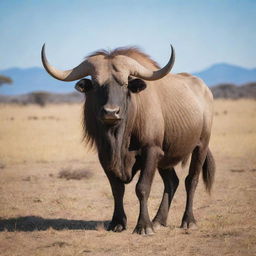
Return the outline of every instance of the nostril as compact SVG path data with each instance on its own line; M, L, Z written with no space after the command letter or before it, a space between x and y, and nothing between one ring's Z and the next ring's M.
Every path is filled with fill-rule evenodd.
M114 116L119 114L120 112L120 107L116 106L117 107L104 106L102 110L102 113L105 115Z
M106 105L102 107L100 118L103 123L107 125L112 125L116 124L122 119L120 115L120 107L116 105Z

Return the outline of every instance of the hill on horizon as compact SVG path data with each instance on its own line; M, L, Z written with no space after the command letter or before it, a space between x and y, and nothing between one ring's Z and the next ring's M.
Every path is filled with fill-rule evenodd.
M5 84L0 87L0 94L9 95L22 94L29 93L35 91L45 91L57 93L67 93L72 91L73 87L66 82L59 81L51 77L43 68L37 67L30 68L12 68L4 70L0 70L0 74L11 78L14 82L10 85Z
M219 84L227 83L231 84L240 85L247 83L254 82L256 81L256 68L251 69L245 68L235 65L233 65L225 63L217 63L219 64L215 64L208 68L200 72L193 73L194 75L199 77L203 79L209 87L215 86Z
M66 93L73 92L74 90L75 81L70 83L59 81L51 77L43 68L37 67L30 68L11 68L3 70L0 70L0 74L11 78L14 82L10 85L3 84L0 88L0 94L5 95L9 95L24 94L36 91L45 91L53 93ZM220 63L212 66L200 72L192 73L195 75L203 79L209 87L211 87L219 84L228 83L237 85L241 85L247 83L256 81L256 68L250 69L224 63Z

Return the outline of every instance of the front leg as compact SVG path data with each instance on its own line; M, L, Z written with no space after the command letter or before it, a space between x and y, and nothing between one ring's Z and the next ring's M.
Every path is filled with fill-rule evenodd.
M123 205L123 198L125 190L125 187L123 183L113 174L111 172L105 171L106 174L109 180L111 186L112 192L114 199L114 211L112 219L108 227L108 231L120 232L126 229L127 221L127 220Z
M140 211L138 221L133 233L144 234L149 235L154 233L154 231L152 223L150 220L148 212L148 208L147 203L153 179L159 158L163 154L161 149L159 147L153 146L155 147L149 147L142 151L143 164L140 175L139 179L136 186L136 194L139 200L140 206Z

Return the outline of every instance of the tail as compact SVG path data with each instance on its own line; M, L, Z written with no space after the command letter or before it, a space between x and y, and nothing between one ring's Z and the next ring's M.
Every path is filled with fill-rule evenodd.
M203 179L207 192L210 194L214 180L216 166L215 165L215 161L212 154L210 150L208 149L207 155L205 161L203 165Z

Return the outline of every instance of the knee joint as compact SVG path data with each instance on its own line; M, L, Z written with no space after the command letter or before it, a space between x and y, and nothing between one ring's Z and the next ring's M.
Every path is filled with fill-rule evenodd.
M142 184L137 184L136 189L136 194L139 199L142 198L143 198L147 197L149 193L148 192L148 187L146 185Z

